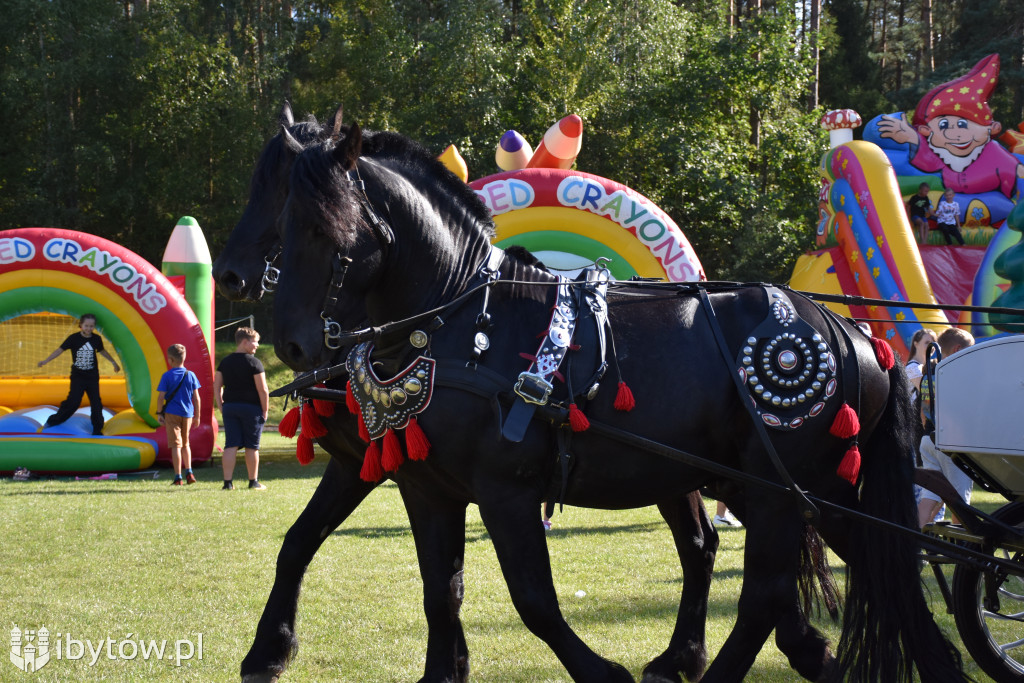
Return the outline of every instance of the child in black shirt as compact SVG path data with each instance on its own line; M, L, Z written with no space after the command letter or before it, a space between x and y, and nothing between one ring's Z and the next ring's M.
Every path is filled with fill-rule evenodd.
M41 367L59 356L66 350L70 350L73 356L70 378L70 388L67 398L61 404L57 412L48 418L42 429L55 426L64 422L81 406L83 393L89 397L93 435L101 435L104 422L99 386L99 375L96 354L100 354L112 364L115 372L120 372L119 364L105 351L102 338L94 332L96 325L96 317L92 314L83 314L79 321L80 332L71 335L49 356L37 365Z
M919 242L924 245L927 241L928 230L929 228L928 219L932 217L934 213L929 195L930 188L927 183L921 183L917 194L913 195L907 202L912 225L918 232Z

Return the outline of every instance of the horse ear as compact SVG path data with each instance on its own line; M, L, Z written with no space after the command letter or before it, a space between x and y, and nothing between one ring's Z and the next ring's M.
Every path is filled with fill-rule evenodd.
M290 104L286 99L283 103L282 108L280 112L278 121L281 126L288 127L294 125L294 119L292 109Z
M280 134L284 143L285 149L295 155L297 155L303 151L303 147L290 133L287 127L281 124Z
M358 159L361 154L362 138L361 130L357 123L353 123L350 127L347 136L334 148L334 156L337 162L347 169L354 168Z
M343 105L339 105L338 109L332 117L329 122L332 132L332 136L335 140L339 137L343 116Z

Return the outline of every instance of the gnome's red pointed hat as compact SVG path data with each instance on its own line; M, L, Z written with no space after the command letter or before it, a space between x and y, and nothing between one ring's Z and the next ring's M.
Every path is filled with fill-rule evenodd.
M1000 65L999 54L993 54L984 58L965 76L936 87L921 100L915 112L913 122L915 126L926 125L927 121L939 116L947 115L958 116L982 125L989 125L993 122L992 113L987 101L993 90L998 78Z

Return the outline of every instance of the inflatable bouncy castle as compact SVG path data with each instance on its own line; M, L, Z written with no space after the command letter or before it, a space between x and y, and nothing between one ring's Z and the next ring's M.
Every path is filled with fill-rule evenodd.
M502 172L477 179L469 183L494 216L496 228L495 244L503 248L513 245L524 246L556 273L572 274L599 261L606 265L612 277L622 280L638 277L678 281L703 280L705 276L698 257L678 225L654 203L635 190L609 179L572 169L582 145L583 123L579 116L570 114L550 127L534 151L519 132L510 130L502 135L496 147L495 162Z
M169 345L180 343L186 347L186 368L196 373L201 385L201 409L190 437L193 462L210 459L217 430L212 404L213 364L208 334L212 323L212 279L184 271L205 259L207 273L210 269L209 251L193 220L183 218L169 244L164 264L171 272L170 278L139 256L110 241L85 233L49 228L26 228L0 232L0 472L22 467L41 472L111 472L141 469L169 459L165 430L157 421L157 383L168 366L165 353ZM107 418L102 435L93 436L86 406L64 423L42 431L42 425L68 393L68 357L64 354L42 369L36 366L76 330L79 316L93 313L107 352L118 359L124 374L114 373L112 367L100 359L100 390ZM207 304L191 306L188 299Z
M933 88L920 102L910 118L902 113L880 116L867 123L862 140L836 138L821 162L822 190L819 198L818 249L799 259L790 283L794 288L830 294L848 294L895 302L978 306L1007 305L998 301L1010 284L1005 275L1006 252L1020 241L1024 225L1024 213L1017 211L1024 189L1024 145L1013 144L1011 150L1000 144L1001 125L993 119L987 100L999 77L999 56L990 54L963 76ZM829 306L848 316L871 319L875 335L886 338L906 359L909 340L921 326L939 329L952 324L969 328L976 338L998 333L985 315L894 306ZM933 223L923 243L915 239L904 202L926 183L932 207L948 188L959 207L964 245L948 245ZM854 113L829 112L822 124L832 130L860 125Z

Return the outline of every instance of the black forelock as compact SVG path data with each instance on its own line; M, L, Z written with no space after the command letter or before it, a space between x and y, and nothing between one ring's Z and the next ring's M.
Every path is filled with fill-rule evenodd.
M325 233L338 245L348 244L354 237L355 232L362 224L359 201L352 196L354 186L348 181L346 171L337 164L333 154L335 142L327 138L310 145L295 159L290 178L291 190L297 203L318 214L312 223Z

